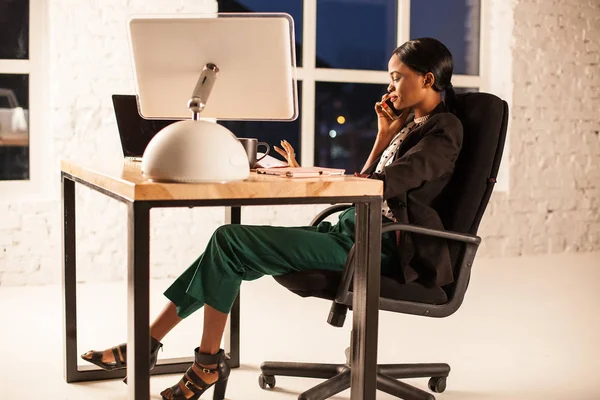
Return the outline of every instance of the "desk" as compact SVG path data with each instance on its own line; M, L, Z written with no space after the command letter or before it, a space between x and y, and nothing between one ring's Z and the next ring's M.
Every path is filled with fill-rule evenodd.
M128 254L127 277L128 303L127 370L129 399L148 399L150 395L149 374L149 288L150 268L149 251L150 229L150 208L173 207L228 206L227 223L240 223L240 206L264 205L356 203L356 265L354 281L354 299L353 310L351 399L356 400L375 399L380 265L382 182L346 176L318 178L294 179L252 174L247 180L223 184L183 184L150 182L142 176L139 163L130 162L93 166L61 161L63 220L63 284L64 306L65 378L67 382L117 378L126 375L124 370L107 372L88 366L78 369L76 305L76 288L75 181L126 204L128 208ZM230 316L230 325L226 333L226 344L233 366L239 366L239 297ZM192 358L161 360L151 374L184 372L192 362Z

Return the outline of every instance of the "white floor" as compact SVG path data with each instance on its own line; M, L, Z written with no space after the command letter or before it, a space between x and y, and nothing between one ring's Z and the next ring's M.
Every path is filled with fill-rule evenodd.
M496 260L478 260L464 305L454 316L441 320L386 313L380 315L379 361L383 363L406 362L448 362L452 368L447 391L436 398L442 400L600 399L600 311L600 253ZM349 314L345 328L336 329L326 323L330 303L315 299L302 299L286 291L268 277L242 286L242 367L232 373L227 398L247 400L296 399L298 394L320 381L279 377L275 390L263 391L257 385L258 367L263 360L288 360L320 362L342 362L348 344L351 318ZM0 340L0 399L126 399L126 386L118 380L66 385L62 377L62 339L61 288L56 286L19 288L0 287L0 320L2 324ZM84 284L79 287L79 351L103 348L124 341L126 334L125 284L121 282L113 284ZM165 348L160 357L189 356L201 337L202 321L200 312L181 323L164 341ZM162 291L170 282L152 281L152 316L159 311L163 303ZM180 378L172 375L152 378L152 399L160 399L159 392ZM426 379L410 381L426 389ZM376 399L393 399L379 391ZM349 399L347 390L334 399Z

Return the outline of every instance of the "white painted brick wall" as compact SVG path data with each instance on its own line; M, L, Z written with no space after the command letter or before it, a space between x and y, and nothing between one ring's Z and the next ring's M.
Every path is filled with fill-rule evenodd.
M567 2L554 0L518 0L513 3L512 68L512 99L509 161L510 193L496 193L480 230L484 238L482 255L506 255L590 251L600 249L600 117L600 0L576 0ZM501 63L492 68L503 68Z
M600 73L598 67L600 51L600 7L598 1L573 1L535 0L527 1L492 0L491 5L491 91L507 99L512 106L510 149L509 153L510 191L494 195L480 231L484 238L481 256L496 256L600 249L600 124L597 111L600 107ZM49 0L49 108L46 134L51 135L53 146L52 163L55 192L59 188L58 160L65 158L80 160L109 160L121 157L110 96L114 93L134 93L125 21L131 14L177 12L214 12L217 4L212 0L132 0L125 2L118 0ZM60 202L53 200L0 203L0 285L58 283L61 275ZM126 206L79 186L77 190L78 281L122 279L125 275L126 249ZM214 229L224 221L222 208L153 210L151 240L152 274L157 277L176 276L200 254ZM322 206L256 207L243 213L244 223L291 225L305 225Z

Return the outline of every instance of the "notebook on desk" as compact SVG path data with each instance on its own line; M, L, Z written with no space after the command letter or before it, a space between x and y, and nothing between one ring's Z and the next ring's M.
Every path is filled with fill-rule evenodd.
M273 175L290 178L310 178L315 177L338 176L343 176L345 172L345 169L340 169L317 167L296 168L288 167L281 168L258 168L256 173L261 174Z
M288 167L288 163L284 161L280 160L268 155L265 156L264 153L258 152L256 158L261 160L256 163L256 169L260 168L262 169L277 168Z

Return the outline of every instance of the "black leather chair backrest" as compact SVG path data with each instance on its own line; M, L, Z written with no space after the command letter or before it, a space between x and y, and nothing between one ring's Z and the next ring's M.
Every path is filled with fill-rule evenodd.
M506 102L491 94L483 93L466 93L457 95L458 104L456 108L456 114L463 124L463 146L456 163L453 177L446 187L433 204L440 216L446 230L464 233L476 234L481 220L492 192L497 175L504 145L508 120L508 106ZM456 266L461 246L457 244L450 244L452 262Z

